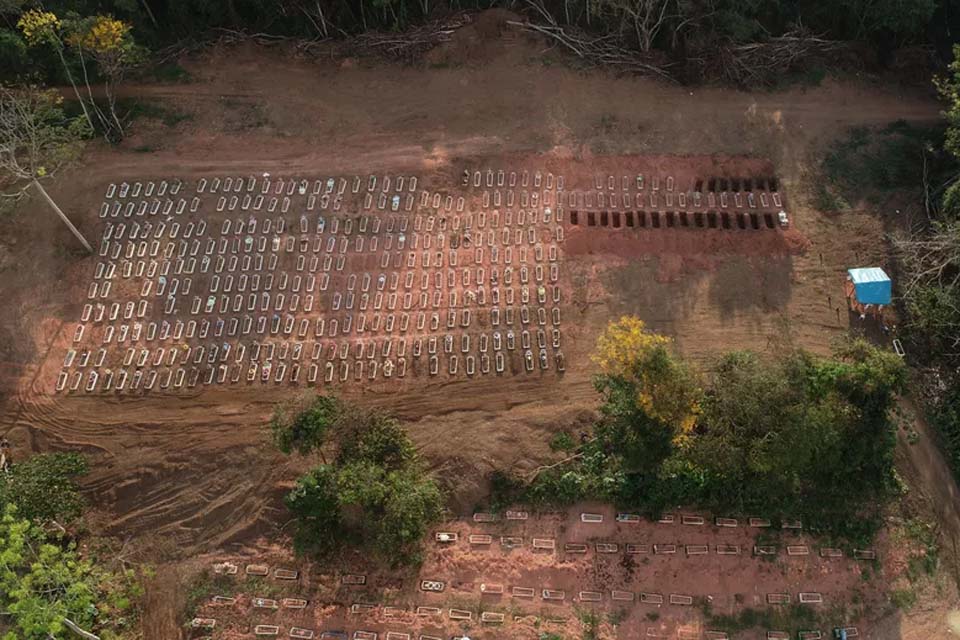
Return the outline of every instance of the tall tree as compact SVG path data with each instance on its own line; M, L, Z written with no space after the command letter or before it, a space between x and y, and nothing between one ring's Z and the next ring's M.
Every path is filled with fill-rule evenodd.
M87 121L82 117L71 118L65 115L62 106L62 99L55 91L27 88L15 90L0 87L0 172L9 190L1 195L14 200L24 197L31 187L39 193L86 249L92 253L92 247L46 191L41 182L55 175L58 170L79 156L84 140L90 133Z

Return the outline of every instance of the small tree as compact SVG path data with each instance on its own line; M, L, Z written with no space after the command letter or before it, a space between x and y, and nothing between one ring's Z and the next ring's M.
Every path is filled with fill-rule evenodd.
M108 571L91 560L81 556L74 544L47 534L40 526L19 516L15 507L9 505L0 512L0 602L9 631L4 639L39 640L67 637L68 630L84 638L99 638L84 629L90 629L106 638L137 637L135 600L143 594L134 571Z
M12 465L7 473L0 475L0 505L7 503L15 505L21 517L39 522L58 521L65 524L79 516L85 503L74 480L88 471L87 461L79 453L51 453L37 455Z
M422 466L412 442L396 420L378 411L359 407L323 396L303 397L278 407L271 424L274 441L283 452L297 451L304 455L319 449L327 440L338 450L331 464L324 462L300 477L284 501L297 520L295 542L298 550L321 554L333 552L341 545L368 545L372 550L396 563L416 563L420 557L420 545L430 525L440 519L443 507L443 494L434 479Z
M62 99L55 91L32 88L17 90L0 88L0 172L6 175L4 182L14 189L1 195L15 200L24 197L31 186L38 191L45 200L87 250L92 253L92 247L45 190L40 181L53 176L59 169L77 157L82 149L83 140L91 132L84 118L68 118L62 108Z
M286 454L296 451L301 455L307 455L313 451L321 449L331 429L341 416L344 407L334 397L317 395L309 392L288 402L278 404L271 419L270 426L273 441L279 450ZM326 460L321 450L321 459Z
M671 339L646 330L643 322L636 317L626 316L616 322L612 322L598 339L593 361L601 368L596 381L597 387L615 402L606 405L622 416L637 416L641 414L672 432L677 440L685 437L693 428L699 408L700 389L695 379L683 363L674 357L667 348Z
M94 60L98 71L103 80L109 123L105 123L105 128L115 138L124 138L125 131L117 112L115 88L127 71L140 63L144 56L142 48L131 37L131 25L109 16L97 15L72 21L69 25L69 34L66 40L79 58L85 81L89 89L89 81L86 61L88 57Z

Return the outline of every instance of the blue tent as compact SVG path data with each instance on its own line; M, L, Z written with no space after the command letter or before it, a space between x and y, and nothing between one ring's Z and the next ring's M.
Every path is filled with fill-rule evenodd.
M888 275L879 267L870 268L856 268L848 270L848 276L854 287L856 300L862 304L888 305L891 301L891 281Z

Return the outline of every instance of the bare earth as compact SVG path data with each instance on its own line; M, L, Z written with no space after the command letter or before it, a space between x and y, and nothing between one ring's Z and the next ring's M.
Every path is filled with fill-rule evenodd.
M552 432L588 421L596 403L588 354L604 323L623 314L637 314L654 329L674 337L680 351L705 366L720 349L761 348L785 338L821 354L849 327L842 305L841 273L847 266L884 263L883 224L867 211L823 216L806 202L811 159L849 126L936 120L940 108L931 98L847 81L775 93L740 93L716 89L688 89L643 79L580 73L543 56L543 47L509 32L496 36L487 25L464 35L473 63L421 69L348 62L298 60L279 51L237 47L183 62L196 79L192 84L130 87L129 93L190 115L174 128L141 122L120 149L92 148L81 165L59 176L50 190L89 237L100 238L99 204L108 182L177 176L191 182L203 175L346 175L390 172L442 176L455 183L464 168L533 163L573 175L649 172L732 175L755 168L779 177L791 217L791 231L731 240L733 232L668 229L639 231L628 241L613 230L572 230L563 251L573 302L563 319L571 340L566 375L493 377L342 388L345 395L390 408L401 418L435 471L458 482L452 508L467 515L486 493L486 476L494 467L526 471L553 457L546 444ZM3 301L0 314L2 429L16 452L82 449L94 462L84 487L97 509L95 526L107 534L133 538L162 569L149 595L145 637L167 640L180 634L178 585L195 567L188 558L271 557L287 517L280 501L303 462L286 460L271 450L262 428L275 402L296 389L271 385L202 388L183 396L69 396L52 394L54 380L84 299L95 260L74 254L69 236L35 200L0 222ZM694 566L680 557L673 566L642 568L642 581L661 593L745 594L749 604L759 591L750 585L770 571L753 557ZM424 569L473 583L495 578L502 583L544 560L514 551L492 563L453 551L433 554ZM872 638L947 638L946 613L956 602L955 585L907 615L897 613L872 623ZM807 577L825 592L850 595L859 578L846 559L817 579L803 572L783 584L796 592ZM571 592L617 583L575 562L564 569ZM943 467L931 476L920 455L937 455L926 438L910 481L957 490ZM663 626L696 625L696 610L663 615ZM645 610L636 611L621 633L638 634ZM942 516L956 536L956 499ZM879 602L884 596L882 579L863 586ZM540 583L555 578L548 567Z

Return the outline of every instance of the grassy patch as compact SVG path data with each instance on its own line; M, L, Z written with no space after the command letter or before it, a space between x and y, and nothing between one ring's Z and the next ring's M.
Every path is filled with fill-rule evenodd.
M910 610L917 603L917 596L915 592L909 588L903 589L896 589L891 592L890 599L892 604L901 610L906 611Z
M199 607L215 595L231 597L238 591L235 581L229 576L215 573L208 569L204 569L191 580L187 587L186 594L186 600L184 608L184 618L187 622L194 618Z
M849 129L845 135L835 141L822 160L819 175L813 190L813 205L822 211L840 211L861 203L878 204L897 191L909 194L912 202L922 201L925 181L930 185L940 185L955 163L942 149L944 134L942 127L921 126L897 121L880 128L856 127Z
M176 62L168 62L153 67L150 72L154 80L161 83L178 84L185 84L193 81L193 77L189 72Z
M583 640L597 640L599 632L599 627L601 619L599 615L595 613L582 610L578 610L577 613L578 618L583 626Z
M118 101L117 107L119 112L128 123L140 119L147 119L162 122L165 126L174 127L183 122L192 119L192 114L173 109L155 101L146 101L135 99L123 99Z
M820 621L817 613L812 607L799 604L794 604L781 608L759 609L748 608L732 615L715 615L707 608L705 617L709 628L734 633L756 628L775 629L787 631L792 635L800 631L818 628Z
M572 435L565 431L555 433L548 444L553 452L568 452L573 451L576 447L576 443Z

